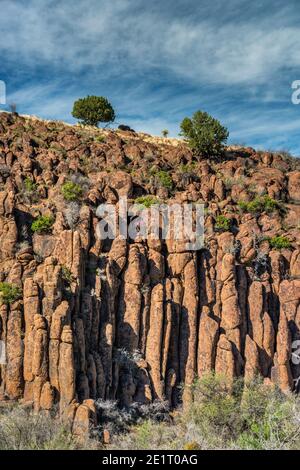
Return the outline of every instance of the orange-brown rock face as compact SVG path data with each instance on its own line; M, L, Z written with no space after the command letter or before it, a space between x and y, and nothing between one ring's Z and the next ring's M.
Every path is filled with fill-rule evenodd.
M275 382L285 391L293 388L300 373L299 365L293 359L294 346L300 338L300 240L299 229L300 171L297 161L275 154L256 153L253 149L232 150L219 162L196 160L185 144L132 133L93 130L12 116L3 112L0 116L0 282L18 286L22 297L0 304L0 338L6 346L6 363L0 366L0 398L32 402L36 410L50 410L55 404L73 425L74 434L85 435L89 423L94 422L96 413L93 401L99 399L117 399L125 407L135 401L146 404L155 399L168 400L173 407L180 401L179 384L186 384L183 400L190 400L193 380L212 370L224 374L231 380L238 375L250 380L258 374ZM120 197L135 198L146 195L179 204L204 200L206 208L205 229L205 246L197 251L189 251L179 241L150 238L98 240L96 209L100 203L107 202L120 209ZM275 210L242 211L239 204L266 195L278 203ZM69 180L82 187L82 196L75 201L63 199L62 185ZM40 215L53 216L53 226L45 232L33 233L30 224ZM271 247L269 240L279 234L291 242L285 247ZM224 215L230 222L230 227L217 227L218 215ZM171 178L172 188L157 176L159 171Z

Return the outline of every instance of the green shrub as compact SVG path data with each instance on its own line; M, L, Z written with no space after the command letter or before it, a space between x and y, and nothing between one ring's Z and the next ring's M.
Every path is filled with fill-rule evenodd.
M222 232L229 231L231 230L231 219L226 218L224 215L218 215L216 218L215 230Z
M194 162L190 162L192 163L182 164L179 167L179 172L183 174L189 174L194 172L196 165L196 163Z
M112 443L108 448L115 450L168 450L183 449L183 445L181 448L181 441L178 437L178 430L176 426L166 425L165 423L161 423L157 421L148 419L141 422L140 424L133 426L129 432L113 436Z
M63 265L61 268L61 272L62 278L67 284L71 284L73 281L73 276L69 268Z
M97 126L101 122L113 122L115 118L115 113L112 106L109 102L105 97L95 96L87 96L87 97L79 99L74 103L72 114L75 118L79 119L84 125L88 125Z
M97 142L101 143L105 142L105 136L103 135L98 135L94 137L94 140Z
M0 282L0 299L1 303L8 305L21 298L22 296L22 292L21 288L14 284L6 283L8 282Z
M32 232L36 233L49 232L54 222L54 220L53 216L39 216L39 217L35 219L31 226L31 228Z
M193 387L193 392L194 400L187 414L186 418L191 419L201 428L203 434L208 437L210 433L218 434L221 430L227 433L228 437L232 436L234 432L238 432L241 426L238 405L242 391L242 382L238 379L232 384L225 375L215 375L211 373L196 381Z
M264 212L271 213L275 211L283 211L283 207L281 203L273 199L270 196L267 195L263 196L259 196L255 197L252 201L248 202L238 201L238 205L243 212L247 212L257 214Z
M262 378L257 378L246 383L239 379L231 381L224 376L211 373L205 375L194 383L192 389L194 400L184 408L172 414L172 419L162 420L160 401L149 405L141 405L137 416L138 407L134 406L124 409L117 408L116 402L108 400L98 401L97 406L101 419L98 431L108 429L111 436L111 442L105 449L132 450L169 450L228 449L261 450L295 450L300 448L299 418L300 420L299 397L295 394L283 394L276 386L265 385ZM37 414L16 404L0 408L0 450L101 449L101 445L96 438L84 438L77 440L71 433L69 429L58 417L54 418L41 412ZM158 408L160 413L149 414L147 408L154 411Z
M29 177L26 177L24 181L25 188L27 192L32 193L36 191L37 189L37 184L32 181Z
M287 249L291 248L291 244L288 238L284 236L280 235L279 236L275 236L269 239L269 243L272 248L277 249L282 249L287 248Z
M162 132L162 136L166 138L169 134L169 131L167 129L163 129Z
M139 426L137 427L136 434L135 439L136 437L137 444L140 449L146 449L144 450L150 449L149 445L150 439L151 441L152 424L150 420L147 420Z
M265 386L261 383L253 381L245 387L242 400L240 406L241 419L243 423L243 431L237 438L237 444L239 448L246 449L266 449L293 448L294 444L299 449L299 429L295 434L296 417L295 415L297 407L298 398L284 395L278 388L272 388Z
M161 170L157 172L156 171L155 175L160 185L165 188L169 190L172 190L173 186L173 181L171 176L167 171Z
M227 448L237 448L264 449L295 445L295 441L299 443L299 436L295 432L298 426L294 417L296 406L299 401L298 397L287 396L275 387L264 385L261 379L257 378L250 382L245 383L240 379L235 379L232 385L225 376L209 374L194 384L194 400L188 412L188 418L184 417L185 423L192 422L197 424L198 432L213 446L219 446Z
M65 200L70 202L72 201L76 201L80 199L83 193L83 190L81 186L71 181L64 183L61 188L61 191Z
M145 207L146 208L152 207L151 206L159 203L159 201L155 196L147 195L146 196L142 196L138 197L135 199L135 203Z
M159 422L152 420L147 420L136 426L131 427L131 433L113 436L111 448L132 450L145 449L194 450L198 448L209 449L300 449L299 421L300 417L299 404L299 397L292 394L286 395L274 386L265 385L262 379L255 379L246 383L241 379L229 380L225 376L217 375L210 373L197 380L192 387L193 397L193 402L175 415L171 422Z
M229 135L228 130L217 120L204 111L196 111L191 119L186 117L181 124L181 135L184 136L191 148L201 155L208 157L218 156L222 152Z

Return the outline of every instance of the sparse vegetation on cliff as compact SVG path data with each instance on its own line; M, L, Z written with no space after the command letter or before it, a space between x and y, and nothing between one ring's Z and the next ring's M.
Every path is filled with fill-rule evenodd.
M36 191L37 190L37 186L35 182L33 181L28 177L26 177L24 181L25 188L27 192L31 193Z
M291 244L288 238L284 236L280 235L279 236L275 236L269 239L269 243L271 247L279 250L282 249L286 248L287 249L291 248Z
M215 228L216 230L221 232L230 231L231 227L231 219L228 218L223 215L219 215L216 217L216 221Z
M49 232L54 222L54 220L53 216L49 216L45 215L46 216L40 216L32 223L31 228L32 232L41 233Z
M151 207L151 206L159 203L159 201L156 197L149 195L145 195L147 196L141 196L136 198L134 202L139 205L143 206L143 207L147 208Z
M278 201L273 199L267 195L262 196L256 196L253 200L249 202L239 201L238 205L243 212L247 212L255 214L259 214L263 212L271 213L275 211L284 211L283 204Z
M81 197L83 193L83 190L81 186L71 181L67 182L62 185L61 191L65 200L71 202L78 201Z
M169 190L172 190L173 186L173 181L171 176L167 171L161 170L154 174L154 176L156 177L160 185L165 188Z
M232 383L224 376L209 374L194 383L193 389L194 401L186 408L174 416L172 424L148 420L132 428L128 434L114 437L111 449L132 450L142 449L151 450L212 449L245 449L251 450L300 449L300 423L299 398L295 395L285 395L275 387L263 384L262 380L258 378L245 384L238 378Z
M22 291L19 286L6 282L0 282L0 303L4 303L4 304L8 305L14 302L22 297Z
M196 381L193 386L193 401L186 407L172 414L162 401L147 405L134 404L127 408L119 409L116 403L109 400L97 402L98 411L101 417L99 426L91 430L90 437L83 436L79 439L72 435L69 427L60 420L42 412L38 414L18 406L0 410L0 450L11 449L28 450L79 449L134 450L205 450L209 449L276 450L300 449L300 423L299 398L294 394L285 395L276 387L264 384L260 378L244 383L240 378L231 382L224 376L211 373ZM111 441L109 445L102 445L103 430L108 431Z
M61 271L62 275L62 279L69 285L72 283L73 279L73 277L71 271L68 267L64 266L62 266Z
M7 167L0 176L0 269L0 281L18 284L24 295L8 309L3 305L0 339L4 341L9 360L1 370L0 390L7 402L28 401L41 411L65 409L75 429L87 430L91 422L103 432L109 427L114 446L122 439L110 420L122 409L120 420L132 437L141 430L144 445L168 446L171 441L177 448L253 446L253 429L225 410L233 398L230 394L221 408L225 415L221 424L212 413L216 403L201 405L201 419L204 423L209 415L218 431L211 430L212 441L205 434L199 423L187 415L188 393L196 376L213 369L226 372L230 381L237 375L261 374L266 381L292 394L298 373L290 361L291 346L297 335L295 328L299 298L299 210L300 172L280 155L258 152L253 149L224 149L224 158L217 161L196 154L181 140L149 136L136 132L67 125L0 113L0 150L2 161ZM138 204L136 215L142 208L159 204L205 204L205 245L195 252L175 239L129 239L99 240L98 227L108 221L96 210L103 202L117 208L122 197ZM66 181L83 188L81 197L75 189L75 200L65 200L61 188ZM227 421L244 433L244 442L238 442ZM157 397L173 411L165 413L158 412ZM146 410L141 417L136 410L153 403L151 417ZM181 384L188 384L182 399L186 407L181 411ZM265 431L265 447L274 444ZM105 145L94 138L100 133L105 136ZM245 210L241 210L237 201L245 201ZM239 401L234 398L237 411L241 414ZM31 189L38 197L27 197ZM115 405L105 399L114 396ZM226 185L226 178L231 178L234 183ZM27 192L24 182L30 179ZM273 236L282 238L270 243ZM287 251L285 238L291 244ZM127 218L128 226L135 217ZM160 423L166 417L169 424ZM106 414L105 424L100 420Z

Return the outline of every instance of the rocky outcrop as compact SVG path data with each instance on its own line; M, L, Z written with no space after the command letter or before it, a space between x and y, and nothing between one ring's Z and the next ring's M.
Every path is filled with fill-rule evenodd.
M0 305L0 339L6 344L6 363L0 366L0 399L21 400L33 403L35 409L48 411L56 404L78 436L84 436L96 417L95 399L115 399L124 407L135 401L146 404L155 399L166 400L174 407L180 402L179 384L186 384L183 401L191 400L193 380L212 370L224 374L231 380L240 375L249 381L258 374L276 383L285 391L293 389L300 373L299 366L293 362L293 342L300 338L300 250L299 221L296 216L299 197L299 169L295 169L296 162L280 155L257 153L252 149L230 149L223 161L196 160L183 142L176 146L164 141L148 141L137 134L97 130L66 126L60 123L31 120L2 113L0 119L0 282L18 286L22 293L22 297ZM205 246L197 251L188 250L176 240L155 240L152 236L133 239L98 240L96 207L103 201L120 209L120 198L126 196L131 201L144 195L179 203L204 200L206 208L205 227ZM281 211L243 212L238 203L247 201L266 193L281 206ZM47 232L31 233L31 223L38 215L51 215L55 222ZM61 188L66 181L72 181L82 188L82 196L76 201L65 201ZM275 235L282 235L290 241L290 247L275 250L267 240ZM221 229L216 226L217 217L222 214L230 221L230 228ZM167 184L158 175L159 171L171 178Z

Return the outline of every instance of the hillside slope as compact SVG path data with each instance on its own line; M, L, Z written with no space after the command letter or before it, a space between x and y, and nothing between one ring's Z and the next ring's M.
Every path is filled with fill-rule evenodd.
M251 378L257 373L278 384L284 390L292 389L300 369L291 359L292 340L300 339L300 170L298 161L280 153L262 153L250 148L229 148L223 161L196 160L185 144L175 139L161 139L128 132L91 129L0 113L0 282L19 287L21 294L0 306L0 338L6 345L7 364L1 366L0 385L1 400L21 400L33 403L36 410L51 409L56 402L74 423L75 432L95 417L94 399L118 399L123 407L135 401L146 403L157 398L168 400L173 407L179 402L179 383L192 384L195 378L212 369L227 374L229 379L241 375ZM97 206L104 201L117 205L121 195L133 200L149 194L161 201L205 202L205 247L197 252L188 252L171 242L147 240L127 241L118 239L103 244L95 235ZM54 223L46 233L31 232L32 222L42 215L51 217ZM62 194L63 185L70 180L81 188L77 201L67 201ZM191 399L188 386L183 400Z

